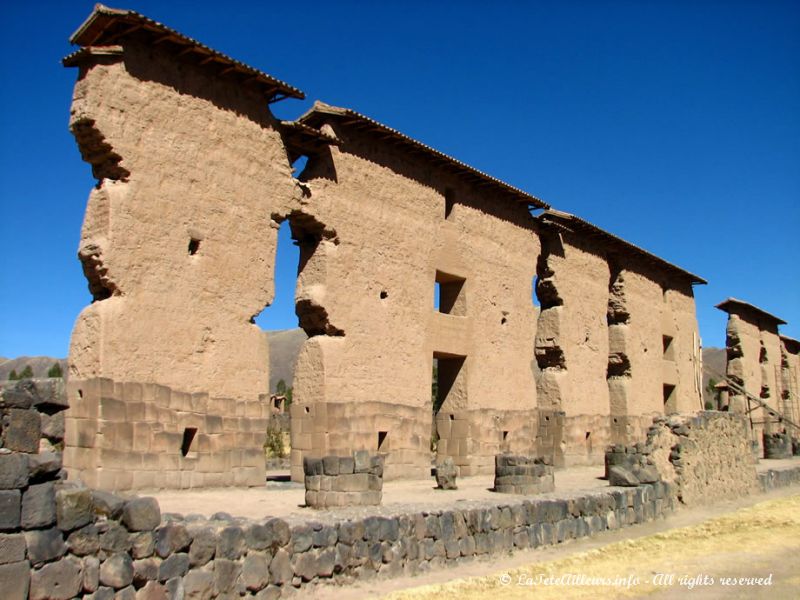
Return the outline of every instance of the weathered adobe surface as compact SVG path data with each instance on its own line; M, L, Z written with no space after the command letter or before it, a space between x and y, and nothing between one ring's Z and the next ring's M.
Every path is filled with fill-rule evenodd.
M563 410L566 414L563 440L564 464L597 464L603 462L603 453L608 443L627 443L642 438L654 415L676 412L694 412L700 408L699 368L699 340L692 287L688 274L644 262L630 251L620 251L619 244L609 245L572 232L556 232L546 229L541 233L543 252L539 260L539 293L542 309L537 325L536 354L541 370L537 391L539 405ZM675 386L669 402L664 401L664 385ZM664 352L664 337L671 339L669 351Z
M121 54L83 62L74 94L69 123L85 160L91 164L99 185L90 193L78 252L95 301L82 312L74 328L70 351L70 377L76 380L103 377L121 381L157 383L183 391L252 399L268 390L268 348L263 332L249 321L271 302L277 232L271 214L288 214L298 195L284 147L263 95L244 87L235 87L202 68L176 59L161 47L126 38Z
M729 313L726 334L727 363L726 374L729 379L753 396L759 398L771 408L779 412L783 411L781 371L782 357L782 346L778 331L780 320L756 308L736 300L729 300L717 307ZM784 429L762 408L756 408L752 413L753 422L753 439L758 446L759 452L763 454L763 432L771 433ZM743 413L749 407L746 397L732 388L729 392L730 410Z
M624 280L629 295L631 375L620 403L606 378L612 337L605 322L611 277L606 256L577 234L565 242L557 235L542 253L539 225L528 212L531 197L473 183L417 153L400 151L378 134L333 118L319 124L323 133L339 140L311 157L299 186L292 180L287 153L263 94L214 76L214 70L189 63L159 45L124 32L120 48L84 56L73 102L71 124L82 153L99 181L88 202L80 253L95 302L80 315L73 334L69 368L75 385L96 378L167 386L175 394L204 394L252 402L267 389L267 341L250 319L271 301L277 226L287 218L301 252L295 304L300 324L310 336L298 358L293 415L292 477L302 478L302 456L348 455L354 450L387 453L387 478L425 475L431 459L431 360L438 358L440 376L452 384L435 421L439 458L452 457L461 475L491 472L495 453L551 454L558 464L601 461L605 443L638 435L647 416L662 412L662 381L668 374L677 386L675 410L690 405L681 359L665 370L660 351L664 324L644 315L663 299L657 277L634 269ZM676 303L675 338L695 327L690 286L687 300ZM462 282L449 314L433 311L434 280L441 283L444 306L455 281ZM168 437L180 434L181 423L199 419L192 407L169 422ZM531 298L533 280L538 274L541 315ZM250 430L228 427L247 438L242 450L250 452ZM101 467L97 452L79 468Z
M440 454L451 455L465 476L473 468L491 472L494 456L502 444L501 431L508 431L505 443L531 453L532 435L523 440L520 428L536 409L536 392L532 366L536 315L531 292L539 246L526 206L477 189L419 159L400 154L374 136L332 121L325 129L340 138L342 144L310 159L302 177L310 193L302 209L337 232L339 244L321 243L298 279L298 298L309 298L325 307L329 321L345 335L311 337L300 354L294 385L293 423L300 424L293 436L293 476L301 475L301 453L346 455L352 450L376 450L377 431L389 432L380 451L388 451L386 477L422 475L430 465L431 409L431 363L435 352L468 357L439 413L453 421L454 431L441 431ZM434 288L437 272L465 279L462 301L450 315L434 311ZM445 219L445 190L450 188L456 200L449 217ZM495 416L487 421L480 412L491 408ZM315 421L306 427L303 418Z
M796 425L800 426L800 342L785 336L781 336L782 349L781 368L781 396L783 403L783 412ZM792 427L791 432L793 437L800 439L800 430Z

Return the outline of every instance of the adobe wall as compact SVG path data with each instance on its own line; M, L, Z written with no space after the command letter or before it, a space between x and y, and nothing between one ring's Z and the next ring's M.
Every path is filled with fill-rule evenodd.
M780 392L782 412L786 417L796 425L800 427L800 342L781 336L781 371ZM790 431L793 438L800 440L800 429L791 426Z
M539 293L542 309L538 322L536 352L541 372L538 389L538 405L564 411L563 456L556 456L556 464L600 464L607 445L632 443L643 438L654 416L678 412L694 412L701 408L698 379L701 367L695 307L691 284L676 276L643 263L629 252L622 252L579 232L560 232L546 228L541 232L543 252L539 262ZM666 402L664 385L674 387ZM668 351L664 351L664 339L671 340Z
M69 356L71 379L109 378L119 382L155 383L191 393L200 392L251 400L268 391L268 350L264 333L250 320L272 301L274 263L277 233L271 214L285 214L297 194L286 154L264 96L166 53L161 46L141 44L127 37L119 54L84 58L74 92L69 123L85 161L90 162L98 184L90 194L78 252L95 301L83 310L74 327Z
M743 307L734 307L729 314L726 331L727 361L726 374L729 379L753 396L759 398L771 408L781 412L783 408L780 394L782 353L777 324ZM781 430L765 409L755 406L752 412L752 437L763 456L763 432L772 433ZM748 409L747 398L733 387L729 391L730 410L742 413Z
M343 142L310 159L302 177L308 190L302 209L335 234L335 242L322 239L298 279L297 300L324 308L328 334L310 338L300 353L294 384L293 425L293 477L300 477L302 453L348 455L352 450L387 451L386 478L423 475L430 467L431 425L431 370L433 357L466 357L440 410L439 455L453 457L462 475L493 470L493 456L502 448L530 452L535 429L536 392L532 366L536 312L531 296L539 247L526 207L464 185L452 175L396 152L374 136L332 123L331 131ZM434 310L434 289L438 271L443 277L464 279L463 289L450 315ZM456 198L451 214L445 218L445 190ZM387 432L379 449L380 432Z
M70 349L70 389L86 391L67 422L67 465L100 488L121 489L154 486L256 485L264 470L255 464L266 416L258 398L268 391L268 342L252 319L272 301L277 229L286 220L301 251L295 302L300 325L309 336L297 359L292 410L292 477L301 481L303 456L347 456L359 450L386 455L386 478L427 476L433 447L440 459L451 456L461 476L492 472L499 452L548 457L557 465L602 463L605 445L640 439L652 414L696 409L697 336L691 287L677 293L668 277L640 266L635 250L624 243L617 258L592 235L555 233L528 212L533 198L392 135L394 142L363 121L332 116L317 135L303 122L281 126L269 112L267 95L242 81L226 79L211 55L192 64L180 54L210 51L194 46L178 51L168 44L130 28L105 33L124 45L72 56L81 65L69 121L80 149L99 183L89 196L79 252L94 300L77 318ZM176 453L190 429L210 454L193 461ZM293 156L311 154L301 182L294 181L280 126ZM438 361L441 406L435 416L431 392L433 360ZM662 341L667 334L674 339L674 358L663 360ZM614 303L624 304L625 319L612 318ZM676 388L668 404L662 399L665 382ZM440 310L434 309L435 283L441 287ZM532 298L535 277L540 310ZM223 72L245 67L227 62Z
M537 294L542 308L537 324L536 355L541 372L537 383L540 407L562 410L565 414L561 454L555 461L557 465L592 464L602 463L605 447L611 442L609 418L609 390L606 380L609 346L607 319L609 269L605 258L576 235L558 235L553 232L542 231L543 253L539 262Z

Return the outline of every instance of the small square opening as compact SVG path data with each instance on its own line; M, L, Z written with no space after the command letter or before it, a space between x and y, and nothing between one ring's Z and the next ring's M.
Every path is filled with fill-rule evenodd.
M446 188L444 193L445 201L445 214L444 212L445 220L449 218L452 212L455 202L455 196L454 191L450 188Z
M673 361L675 360L674 351L673 337L665 335L662 336L663 358L666 360Z
M191 238L188 245L188 251L189 255L194 255L198 252L200 245L200 240L195 238Z
M456 316L466 316L466 308L465 279L460 277L437 270L435 276L434 306L439 312Z
M665 384L663 386L663 396L664 408L665 414L669 414L677 412L675 401L675 385Z
M197 428L185 428L183 434L181 448L181 452L182 456L187 457L193 457L189 455L195 455L196 453L191 451L191 447L195 438L197 432Z

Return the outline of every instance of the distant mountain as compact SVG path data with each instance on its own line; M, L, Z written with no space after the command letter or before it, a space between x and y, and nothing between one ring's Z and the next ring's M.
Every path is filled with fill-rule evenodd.
M300 328L286 330L266 331L269 347L270 360L269 358L270 377L269 386L270 392L274 392L279 380L283 379L288 388L292 386L295 366L300 349L307 338L306 333Z
M57 362L61 365L62 371L65 375L67 371L67 359L63 358L56 358L44 356L36 356L30 357L26 356L23 356L13 359L0 358L0 381L6 381L12 370L14 370L19 374L29 365L33 372L35 378L47 377L47 371Z
M726 371L727 357L725 349L719 348L710 347L702 349L702 358L704 367L703 372L703 397L704 403L714 398L707 388L709 380L713 378L717 382L724 378Z

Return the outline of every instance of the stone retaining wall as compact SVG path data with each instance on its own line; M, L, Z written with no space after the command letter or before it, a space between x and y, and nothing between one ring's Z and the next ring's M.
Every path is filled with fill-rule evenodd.
M740 415L726 412L706 411L693 416L674 415L669 417L656 417L647 434L646 442L627 447L617 446L609 448L606 455L607 474L612 485L633 485L660 480L676 483L678 498L683 504L690 505L714 499L747 495L757 490L756 460L751 451L746 420Z
M319 522L292 523L274 517L252 522L219 512L210 518L163 514L154 498L124 498L64 481L53 418L65 407L52 403L54 385L24 382L0 396L0 409L3 413L0 455L0 587L4 600L66 600L70 598L129 600L179 599L312 597L317 583L417 573L519 549L550 545L660 518L677 506L680 486L666 481L626 488L614 488L560 499L508 496L496 503L482 502L434 511L347 519L328 512L315 513ZM800 467L790 471L770 471L759 476L763 489L800 483ZM35 413L39 416L39 443L34 452L30 436L37 433Z
M764 459L779 459L790 458L793 453L793 445L791 437L785 433L769 433L763 432Z
M545 463L545 459L538 457L530 457L506 454L500 454L495 457L495 471L494 492L527 495L549 492L555 490L553 467Z
M368 505L380 505L382 497L383 474L384 458L380 455L371 456L365 451L357 451L350 457L327 456L323 458L304 457L303 465L304 469L305 497L306 505L315 508L321 508L337 506Z

